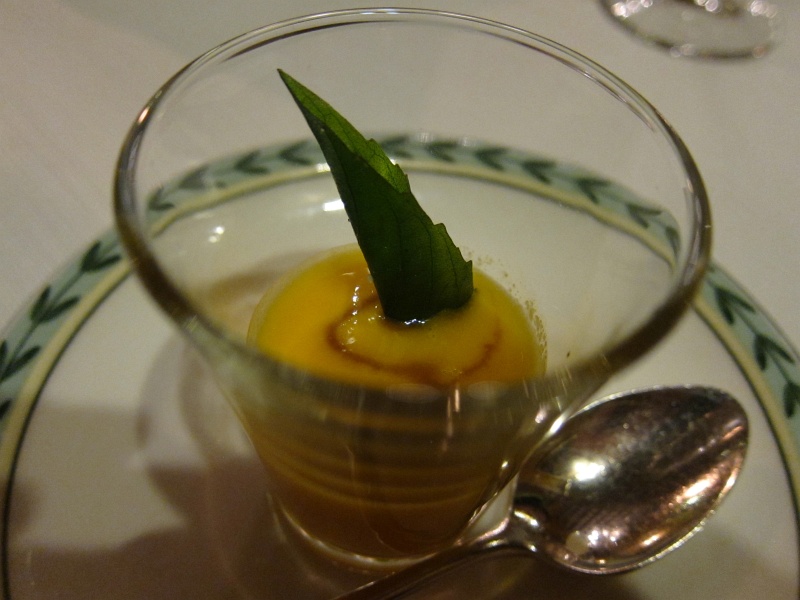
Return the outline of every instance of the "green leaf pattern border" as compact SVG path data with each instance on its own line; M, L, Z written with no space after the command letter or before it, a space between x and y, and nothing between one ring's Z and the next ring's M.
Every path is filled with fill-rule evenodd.
M30 414L52 368L76 332L100 302L131 272L114 231L93 242L82 255L52 280L5 330L0 338L0 469L11 470ZM778 440L791 477L796 500L800 494L800 357L762 308L720 267L712 264L693 307L722 341L752 384ZM595 211L598 216L623 220L641 235L659 239L662 248L674 248L676 231L670 217L614 183L575 166L497 146L455 140L395 135L379 139L389 155L399 162L475 172L500 178L527 179L530 184L578 198L584 210ZM271 148L262 148L200 167L162 188L150 199L148 216L151 222L162 220L186 202L204 195L211 197L223 190L250 185L255 179L266 177L279 180L327 170L318 146L309 140ZM10 476L3 501L6 509L11 486Z
M32 371L47 353L51 341L75 315L85 313L77 309L78 305L93 299L93 292L115 267L120 275L129 271L115 232L110 232L89 246L77 261L72 262L50 283L45 286L22 314L9 325L0 339L0 442L5 443L5 428L8 416L15 402Z
M377 139L388 155L410 171L432 171L492 181L527 190L554 201L570 205L635 236L667 260L672 262L677 251L677 228L670 214L645 202L629 190L580 167L502 147L483 144L469 140L437 139L429 136L389 135ZM317 142L304 140L283 146L262 148L201 166L165 185L152 195L148 205L148 222L158 231L184 214L201 206L225 200L232 195L329 170Z

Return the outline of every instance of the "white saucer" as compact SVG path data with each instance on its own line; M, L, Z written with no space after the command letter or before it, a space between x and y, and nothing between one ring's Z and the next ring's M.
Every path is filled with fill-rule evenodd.
M274 512L259 462L203 365L130 274L115 234L109 233L68 264L0 336L0 474L2 481L0 536L0 599L11 600L329 598L370 580L369 574L347 572L309 551ZM741 400L750 417L751 443L744 469L733 491L699 534L657 563L632 574L602 578L570 575L544 566L530 558L486 559L427 588L425 598L560 598L782 600L797 599L800 588L800 545L797 508L800 492L800 357L752 298L717 266L707 277L693 310L659 348L612 381L602 393L666 384L697 384L721 387ZM157 214L185 191L195 194L198 183L214 189L242 179L244 170L275 172L308 162L306 145L280 151L256 152L191 173L150 206ZM598 199L579 185L596 181L571 168L499 150L447 145L447 150L497 173L526 172L524 177L583 192L586 206L597 206ZM606 187L603 210L644 219L624 191ZM401 137L401 150L431 157L433 148ZM669 224L654 218L638 223L651 235L666 235Z
M259 464L229 410L193 352L143 294L110 234L57 277L39 301L31 305L5 332L5 377L0 386L2 472L6 482L2 536L3 599L101 598L326 598L370 579L367 575L344 572L311 554L286 531L271 508ZM787 418L783 404L800 380L796 354L751 298L717 267L709 275L694 310L661 347L607 386L608 392L655 384L696 383L721 387L740 398L751 419L751 448L738 484L702 532L660 562L638 572L613 578L592 578L563 574L524 559L486 560L435 585L442 598L481 589L481 597L502 598L555 598L709 598L778 600L797 597L799 544L797 531L798 417Z

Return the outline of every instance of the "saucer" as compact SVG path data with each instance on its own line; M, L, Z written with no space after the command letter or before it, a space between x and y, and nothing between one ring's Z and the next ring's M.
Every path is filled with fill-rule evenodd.
M115 233L109 232L66 266L0 335L0 471L3 481L0 559L3 599L147 599L330 598L369 581L374 575L345 570L312 552L281 519L273 504L259 461L199 357L143 292L122 255ZM800 585L800 542L797 507L800 496L800 368L796 351L753 298L719 266L713 264L690 313L656 349L605 385L602 394L655 385L694 384L719 387L739 398L750 418L750 449L737 485L703 529L678 549L645 569L615 577L578 576L550 568L529 557L487 558L457 570L426 588L425 598L479 597L484 598L659 598L796 599Z

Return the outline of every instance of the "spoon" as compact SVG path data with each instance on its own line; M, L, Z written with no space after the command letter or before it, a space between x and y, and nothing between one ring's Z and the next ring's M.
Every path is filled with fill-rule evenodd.
M732 486L740 470L746 451L748 435L747 417L736 400L719 390L701 387L663 387L614 395L587 407L568 420L557 433L534 454L521 471L510 516L502 529L440 552L409 567L340 596L338 600L374 600L396 598L443 573L490 554L531 553L557 566L588 574L624 573L657 560L698 531Z

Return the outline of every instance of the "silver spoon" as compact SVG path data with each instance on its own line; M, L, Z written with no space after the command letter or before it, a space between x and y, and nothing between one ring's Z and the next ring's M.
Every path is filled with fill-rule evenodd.
M400 571L341 596L337 600L377 600L395 598L452 569L493 553L532 553L549 562L574 571L592 574L620 573L647 565L681 544L701 526L731 488L741 468L746 451L748 435L747 417L736 400L719 390L700 387L665 387L619 394L589 406L570 419L527 463L520 474L511 515L502 529L472 541L455 546Z

